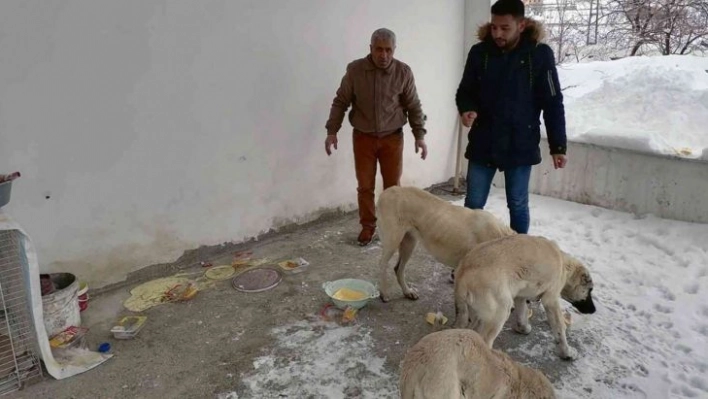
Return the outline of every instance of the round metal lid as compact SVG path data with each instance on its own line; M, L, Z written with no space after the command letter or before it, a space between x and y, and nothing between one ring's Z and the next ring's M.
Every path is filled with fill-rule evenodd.
M238 291L252 293L269 290L277 286L283 278L277 270L269 268L259 268L257 269L253 269L240 274L232 279L232 287Z

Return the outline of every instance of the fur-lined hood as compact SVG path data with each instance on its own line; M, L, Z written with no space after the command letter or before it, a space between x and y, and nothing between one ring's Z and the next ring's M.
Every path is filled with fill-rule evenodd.
M527 24L522 34L522 37L525 37L535 44L536 43L540 43L545 37L546 33L542 23L531 18L525 18ZM491 23L487 23L479 27L477 34L479 41L485 41L491 39Z

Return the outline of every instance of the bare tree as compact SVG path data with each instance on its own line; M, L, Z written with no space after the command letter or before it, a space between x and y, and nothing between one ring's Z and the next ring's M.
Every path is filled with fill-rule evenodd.
M560 64L573 57L578 61L579 54L578 49L585 40L585 32L581 14L578 12L578 8L575 0L556 0L555 4L545 9L541 15L547 30L547 42L554 48L556 55L556 62Z
M630 56L637 55L643 46L653 46L662 54L689 54L701 44L704 38L708 38L708 0L611 0L609 18L613 27L609 35L631 46Z

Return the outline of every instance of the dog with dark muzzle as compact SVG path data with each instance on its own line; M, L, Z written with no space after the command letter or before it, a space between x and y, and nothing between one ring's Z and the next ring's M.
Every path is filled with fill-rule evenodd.
M528 320L527 300L540 300L545 312L556 342L558 355L563 359L570 360L577 356L577 351L568 345L566 337L566 327L560 303L561 298L572 304L580 313L591 314L596 311L591 292L594 286L589 270L577 259L560 250L556 243L543 237L520 234L497 239L483 243L468 252L455 271L455 299L456 315L455 328L470 327L479 333L490 348L513 309L512 318L512 327L517 333L528 334L531 330Z

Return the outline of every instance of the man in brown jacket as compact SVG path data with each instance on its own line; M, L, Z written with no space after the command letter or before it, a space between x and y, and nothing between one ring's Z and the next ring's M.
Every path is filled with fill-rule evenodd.
M362 246L370 243L375 233L376 223L374 195L377 165L377 160L380 165L384 189L399 184L402 172L403 126L409 121L415 138L415 152L421 151L421 158L426 159L427 147L424 140L425 130L425 119L417 93L413 74L409 66L393 57L396 46L396 35L388 29L381 28L372 33L369 56L350 62L331 106L329 118L326 124L327 134L325 145L326 153L331 156L331 147L337 148L337 134L340 129L346 112L350 105L349 121L353 127L353 143L356 175L358 184L358 202L361 230L358 241Z

